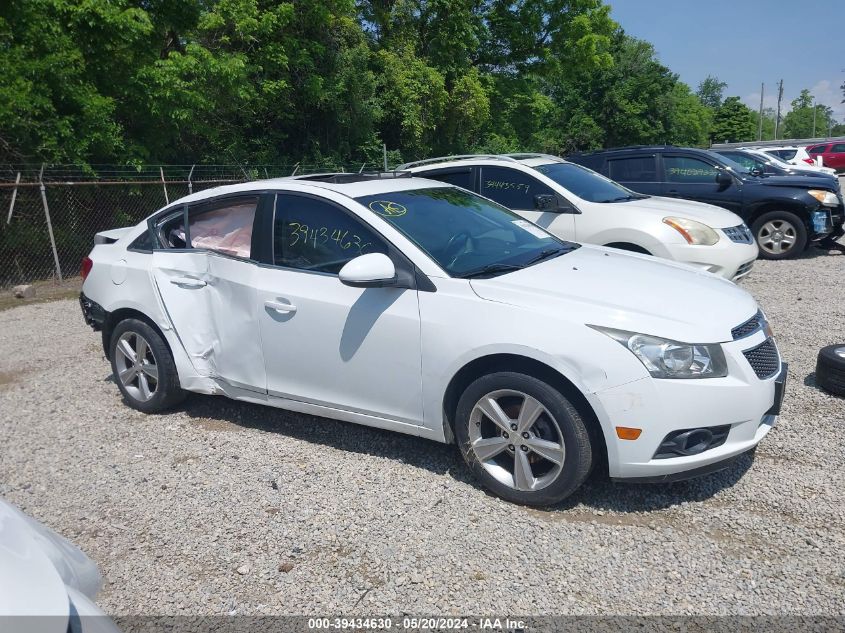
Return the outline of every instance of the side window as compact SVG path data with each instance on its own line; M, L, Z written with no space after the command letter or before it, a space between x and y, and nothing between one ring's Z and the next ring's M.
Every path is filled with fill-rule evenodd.
M623 182L654 182L657 180L656 167L656 160L654 156L643 156L608 160L608 175L613 180Z
M142 234L137 237L128 247L129 250L144 251L151 251L153 247L152 237L149 230L145 230Z
M190 208L188 217L191 248L206 249L243 258L250 258L253 227L258 198L241 198L222 201Z
M667 181L671 182L686 183L702 183L713 184L718 173L715 167L708 163L698 159L690 157L678 156L664 156L664 162Z
M787 161L791 161L795 156L798 150L776 150L775 153L780 156L782 160Z
M387 244L371 229L351 214L330 203L309 197L287 194L278 194L276 200L273 243L274 247L274 263L278 266L336 274L349 261L362 254L377 253L388 254Z
M482 166L480 193L500 204L511 209L531 210L535 209L534 197L539 194L556 194L553 190L532 177L514 169Z
M845 152L845 143L837 143L839 144L834 144L830 149L831 154L832 153L840 153Z
M827 147L826 145L818 145L820 146L815 146L807 148L808 155L809 154L816 154L825 152L825 151Z
M472 168L462 168L460 169L437 170L424 172L419 172L415 175L436 180L461 187L468 190L473 191Z

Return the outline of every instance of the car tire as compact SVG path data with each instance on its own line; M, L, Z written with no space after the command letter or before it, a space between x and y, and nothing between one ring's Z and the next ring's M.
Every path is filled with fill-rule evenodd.
M577 490L588 476L592 465L592 447L589 432L582 417L570 401L555 388L543 381L525 374L513 372L497 372L478 378L467 387L459 400L455 417L455 434L462 456L475 477L489 490L503 499L523 505L546 506L560 502Z
M833 394L840 396L845 396L845 343L841 344L833 345L822 348L818 355L816 369L816 383L825 390Z
M759 249L759 255L760 259L779 260L791 258L803 252L808 240L806 227L801 219L793 213L786 211L773 211L765 213L755 220L752 226L752 231Z
M118 323L112 331L109 353L114 377L127 405L146 413L154 413L166 410L181 402L188 394L181 388L174 360L167 344L159 333L146 322L136 319L127 319Z

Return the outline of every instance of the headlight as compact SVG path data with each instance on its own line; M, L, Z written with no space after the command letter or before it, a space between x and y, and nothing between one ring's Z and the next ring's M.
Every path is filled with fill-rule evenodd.
M815 198L821 203L826 206L831 206L835 207L838 206L839 202L838 198L834 192L822 190L808 190L808 193Z
M654 378L686 379L723 377L727 375L727 365L723 350L719 344L690 344L638 333L596 326L590 326L614 339L631 351L642 363Z
M665 217L663 222L679 232L690 245L715 245L719 240L719 235L710 227L704 224L690 219L675 217Z

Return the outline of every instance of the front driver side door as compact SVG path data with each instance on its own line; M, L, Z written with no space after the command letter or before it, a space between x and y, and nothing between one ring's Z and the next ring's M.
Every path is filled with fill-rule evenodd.
M417 289L385 287L381 288L356 288L342 284L337 275L346 262L362 254L382 252L394 256L388 244L353 212L329 200L308 195L287 192L277 194L273 224L273 264L262 266L257 276L259 323L267 376L267 391L272 396L417 425L422 423L420 322Z
M663 158L665 196L692 200L716 205L738 214L742 211L742 195L741 186L735 178L730 184L720 184L717 180L720 170L712 163L692 156L665 154Z
M575 213L565 213L554 210L540 210L536 208L535 195L553 195L556 199L560 199L559 195L549 187L535 178L519 170L512 168L486 165L481 167L480 180L480 194L516 212L521 216L542 227L561 239L576 240Z

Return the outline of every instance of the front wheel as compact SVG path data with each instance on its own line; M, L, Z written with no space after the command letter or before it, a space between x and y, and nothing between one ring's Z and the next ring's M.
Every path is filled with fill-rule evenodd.
M806 227L799 217L791 212L781 211L774 211L763 214L753 223L752 230L759 248L759 255L762 259L777 260L791 258L803 252L808 240Z
M168 346L159 333L148 324L138 319L127 319L118 323L111 334L110 357L115 380L127 404L133 408L148 413L155 413L168 409L184 399L186 393L181 389L174 361Z
M588 431L578 411L557 389L534 377L515 372L499 372L481 377L468 386L458 402L455 424L456 438L465 461L473 473L485 487L506 500L527 505L551 505L566 498L579 488L588 475L592 464L592 448Z

